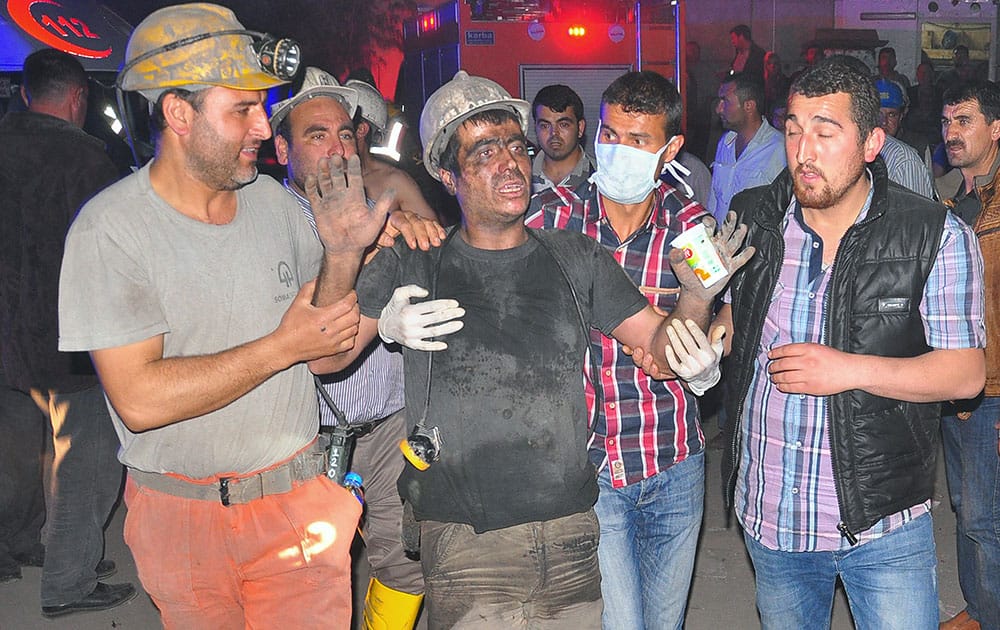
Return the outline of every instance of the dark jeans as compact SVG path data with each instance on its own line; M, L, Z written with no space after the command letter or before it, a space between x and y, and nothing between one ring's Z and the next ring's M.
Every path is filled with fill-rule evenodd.
M121 489L123 468L116 458L119 444L100 386L95 386L82 391L67 393L33 391L32 396L51 424L51 466L46 469L46 501L47 517L43 532L46 551L41 583L41 606L61 605L79 600L92 592L97 582L95 568L104 553L104 528Z
M425 601L429 630L457 628L514 628L580 630L595 630L601 627L602 602L597 552L599 528L595 512L590 511L544 522L533 522L478 534L467 524L425 521L421 523L421 557L425 579Z
M984 630L997 630L1000 626L1000 455L997 450L998 434L994 424L1000 419L1000 397L984 397L967 421L948 415L942 418L946 471L951 503L956 514L957 528L957 554L959 581L971 617L979 622Z
M19 564L11 555L30 553L40 542L40 533L45 517L45 507L42 480L47 424L30 397L22 392L9 388L0 374L0 575L17 575L20 570Z

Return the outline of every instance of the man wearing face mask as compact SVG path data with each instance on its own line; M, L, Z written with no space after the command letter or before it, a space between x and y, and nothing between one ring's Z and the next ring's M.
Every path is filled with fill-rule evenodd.
M600 400L589 457L598 470L599 497L595 508L600 525L599 562L602 576L603 628L678 628L682 626L702 516L704 493L704 443L696 397L716 383L718 371L712 381L655 381L637 369L618 341L595 331L591 333L591 352L601 372L590 379L599 383L600 393L588 382L588 401ZM603 93L595 148L597 167L588 188L550 190L534 198L526 220L528 226L578 231L591 236L611 252L652 305L670 313L676 307L680 286L668 262L671 240L709 215L702 206L658 178L664 168L676 176L678 169L672 163L684 143L680 130L682 102L673 84L655 72L630 72L616 79ZM722 339L714 339L715 363L722 354Z

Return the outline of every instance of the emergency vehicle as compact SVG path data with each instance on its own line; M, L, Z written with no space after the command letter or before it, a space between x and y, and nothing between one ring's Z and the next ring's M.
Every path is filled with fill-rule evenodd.
M421 106L436 89L451 79L459 69L494 80L514 95L530 102L542 87L557 83L568 85L581 96L588 120L597 121L601 93L616 78L629 70L654 70L672 80L682 92L685 88L683 60L684 41L684 6L681 0L647 0L640 2L623 2L619 0L453 0L403 22L403 59L396 99L403 107L412 130L417 128ZM529 129L529 139L533 139L533 129Z

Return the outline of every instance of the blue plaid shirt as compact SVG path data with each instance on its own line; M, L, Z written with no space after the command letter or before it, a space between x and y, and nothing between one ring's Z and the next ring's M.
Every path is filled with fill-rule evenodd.
M739 521L749 535L769 549L792 552L841 550L850 546L835 527L841 520L834 481L827 423L827 397L782 393L775 388L767 375L768 351L774 347L801 342L824 343L825 295L832 270L822 268L823 241L805 224L797 201L792 200L784 224L785 258L763 327L758 356L742 417L742 452L734 502ZM976 238L969 228L948 212L937 258L926 282L920 308L928 346L939 349L984 347L982 259ZM888 516L858 536L859 544L873 540L929 511L929 501ZM865 219L872 197L871 190L857 221Z

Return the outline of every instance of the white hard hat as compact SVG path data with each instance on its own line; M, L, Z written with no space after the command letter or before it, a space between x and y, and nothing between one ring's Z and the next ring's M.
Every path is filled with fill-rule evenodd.
M446 147L449 140L461 123L476 113L493 109L509 110L518 117L522 130L528 126L531 105L526 101L513 98L500 84L488 79L470 75L461 69L453 79L441 87L429 97L422 111L419 124L420 138L424 147L423 156L424 165L433 178L439 180L440 157Z
M373 125L376 131L385 134L388 122L388 107L381 93L367 82L354 79L346 81L345 86L353 88L357 93L360 116Z
M358 103L358 93L353 87L341 86L335 77L324 71L314 67L306 67L302 86L298 93L292 97L274 104L271 109L270 125L275 132L287 115L298 105L310 99L322 96L333 98L343 105L349 117L353 119Z

